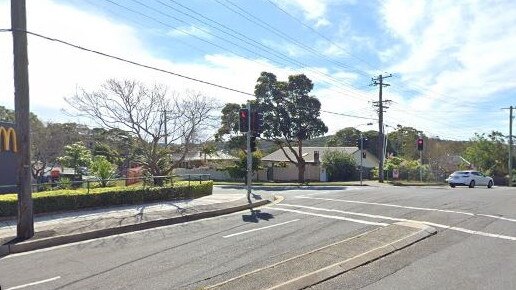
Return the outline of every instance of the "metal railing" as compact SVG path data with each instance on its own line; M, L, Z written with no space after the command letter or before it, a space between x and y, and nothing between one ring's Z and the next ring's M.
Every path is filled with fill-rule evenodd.
M188 187L190 187L193 182L201 184L204 181L210 180L211 176L210 174L185 174L183 175L153 176L127 177L104 179L96 178L89 178L77 180L69 179L70 180L61 180L66 177L61 177L60 181L56 181L37 183L32 183L33 192L62 189L73 189L86 188L89 194L90 189L102 187L111 187L113 184L118 182L117 186L131 186L134 184L139 184L144 187L157 186L165 186L172 185L176 182L181 181L188 181ZM11 192L2 193L1 194L17 193L18 185L14 184L12 185L0 185L0 192L4 189L12 189ZM136 181L129 184L128 181ZM102 186L102 182L106 184L106 186Z

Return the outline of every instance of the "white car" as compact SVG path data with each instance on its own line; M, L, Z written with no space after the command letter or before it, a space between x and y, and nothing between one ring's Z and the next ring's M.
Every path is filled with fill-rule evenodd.
M485 175L480 172L472 170L465 171L457 171L451 174L446 180L452 188L459 185L469 186L471 189L477 185L482 186L480 185L486 186L490 189L494 184L493 179L490 177Z

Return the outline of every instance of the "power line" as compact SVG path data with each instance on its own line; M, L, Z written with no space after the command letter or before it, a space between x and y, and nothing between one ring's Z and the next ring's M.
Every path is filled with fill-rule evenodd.
M333 112L330 111L320 110L322 112L331 114L344 116L349 117L364 119L373 120L377 120L377 118L365 117L353 115L349 114Z
M144 64L106 53L91 49L71 43L66 41L51 37L45 36L41 34L29 31L20 30L18 31L23 31L30 35L54 42L55 42L78 49L84 51L92 53L123 62L137 66L176 76L179 77L216 87L230 91L239 93L250 96L257 97L253 94L249 93L211 82L207 81L184 75L149 65ZM334 112L330 111L320 110L322 112L339 115L357 118L366 119L376 120L375 118L371 118Z
M350 56L358 60L367 65L371 68L376 68L366 61L352 54L348 51L330 39L302 21L297 18L288 12L272 1L270 0L264 0L269 3L274 7L294 20L303 26L307 28L319 36L335 46L343 51Z
M191 36L202 41L219 48L223 50L226 50L238 56L246 59L261 65L263 64L255 60L251 59L232 50L224 47L181 29L179 29L168 24L158 20L148 15L130 8L121 4L115 2L111 0L105 0L105 1L136 14L140 15L158 23ZM327 74L314 69L308 69L308 70L327 78L335 82L335 83L328 82L323 80L326 84L337 86L341 89L348 92L354 93L351 89L346 86L339 84L340 80L336 79L333 77ZM203 29L200 29L205 32L215 37L223 40L248 51L252 53L276 63L283 65L285 65L281 63L273 60L263 55L250 50L239 45L231 41L229 41L225 38L221 37ZM190 24L183 20L177 18L168 14L151 7L137 0L130 0L158 13L168 17L185 24ZM309 67L307 65L295 60L289 62L301 67ZM348 95L353 98L361 99L352 95ZM357 93L366 96L362 91Z
M62 44L72 47L85 51L103 56L109 58L119 60L119 61L160 72L176 76L182 78L216 87L230 91L235 92L242 94L252 96L256 95L222 85L188 76L167 70L144 64L124 58L116 56L110 54L87 48L78 45L62 40L46 36L36 33L28 31L24 31L28 34L44 39Z
M285 38L290 40L292 42L297 46L301 48L327 60L328 61L345 68L356 72L365 76L370 76L367 72L362 71L351 66L338 61L333 60L311 47L306 45L286 34L267 23L263 21L233 2L228 0L225 1L237 9L233 8L224 3L219 0L213 0L223 6L234 13L239 15L245 19L276 35L283 39Z

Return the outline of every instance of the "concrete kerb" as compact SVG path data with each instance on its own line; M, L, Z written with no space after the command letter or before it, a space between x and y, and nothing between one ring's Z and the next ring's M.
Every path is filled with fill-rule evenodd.
M30 240L17 243L0 245L0 257L11 254L31 251L45 248L94 239L131 232L144 230L159 227L182 223L192 221L209 218L237 212L264 206L270 203L270 201L266 199L248 204L230 207L209 211L201 212L193 214L157 220L134 224L111 228L102 229L81 233L68 235L64 235L34 240ZM273 202L276 202L276 195Z

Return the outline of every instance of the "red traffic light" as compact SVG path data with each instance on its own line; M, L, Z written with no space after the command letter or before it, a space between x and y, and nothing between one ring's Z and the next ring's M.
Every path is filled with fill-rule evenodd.
M240 109L239 114L239 128L240 132L248 132L249 130L249 113L247 109Z
M420 152L421 151L423 150L424 142L422 138L419 138L417 141L417 148Z

